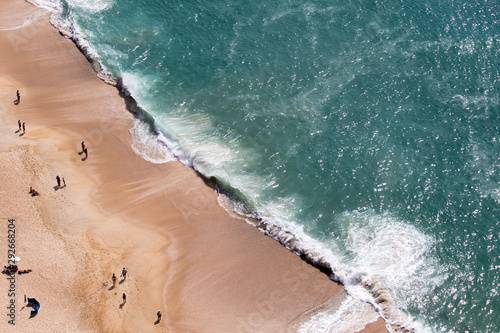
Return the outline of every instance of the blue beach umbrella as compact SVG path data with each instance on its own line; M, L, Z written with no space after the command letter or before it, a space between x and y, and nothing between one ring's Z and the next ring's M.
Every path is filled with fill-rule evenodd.
M36 316L40 308L40 304L36 299L32 298L28 298L28 302L27 306L30 307L34 308L33 309L31 312L30 318Z

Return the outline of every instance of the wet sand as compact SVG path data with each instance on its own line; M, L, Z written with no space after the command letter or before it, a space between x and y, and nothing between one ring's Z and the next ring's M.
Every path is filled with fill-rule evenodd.
M192 170L177 162L154 164L146 161L132 151L130 130L135 117L127 110L129 105L117 89L99 79L90 64L71 41L63 37L48 22L49 14L21 0L3 0L0 4L0 115L1 119L0 136L0 217L6 222L0 231L0 244L7 244L7 219L15 218L17 255L21 258L20 269L34 269L30 274L16 277L16 326L8 325L6 318L0 322L0 331L109 332L291 332L316 308L327 302L339 305L348 297L342 286L329 280L328 276L242 220L228 214L217 202L217 194ZM39 315L29 320L28 308L22 309L24 294L38 299L42 305ZM370 314L353 315L345 320L358 325L350 327L353 332L378 317L373 309ZM387 332L384 322L381 318L365 327L364 332ZM128 267L127 279L112 287L111 278L113 272L119 277L122 267ZM57 174L66 179L66 188L55 188ZM16 133L18 119L26 123L26 134ZM89 154L86 160L81 153L81 141L85 141ZM41 196L33 197L28 193L30 185L39 191ZM0 298L2 306L10 301L5 291ZM21 103L14 103L16 89L21 91ZM163 313L162 321L156 324L156 313L160 308ZM2 279L0 289L8 289L7 279ZM122 293L127 293L127 303L122 305ZM2 245L5 263L8 249Z

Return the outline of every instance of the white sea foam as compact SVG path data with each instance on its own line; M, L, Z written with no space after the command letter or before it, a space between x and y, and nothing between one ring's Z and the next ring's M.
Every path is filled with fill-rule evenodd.
M158 164L177 160L172 154L165 143L161 139L165 137L151 132L147 123L135 118L133 127L128 131L131 133L133 140L131 146L134 152L147 161Z
M48 11L53 14L59 14L62 10L62 4L61 0L28 0L28 1L36 6L44 9Z
M490 197L498 203L500 203L500 184L495 180L495 176L500 168L500 163L498 159L498 155L492 150L487 147L480 144L473 144L470 150L471 158L467 166L472 170L470 171L477 183L477 189L482 197ZM500 139L496 138L492 138L492 145L498 144Z
M215 138L211 138L203 143L198 144L194 149L190 149L190 159L194 168L199 171L208 176L218 176L222 179L228 179L228 175L225 166L233 160L233 153L230 149Z
M444 270L439 268L439 264L428 254L434 240L409 224L399 221L388 214L377 214L372 210L362 212L350 212L341 215L335 222L345 224L340 230L347 230L343 235L333 235L337 240L332 240L328 245L308 236L301 225L283 221L265 219L259 223L248 220L266 234L278 240L293 252L306 257L314 264L330 269L332 273L331 279L342 283L350 295L361 302L349 304L355 308L364 302L370 303L386 321L393 331L412 332L417 328L419 332L425 332L429 330L402 310L406 309L406 302L410 299L429 292L446 278L435 274ZM335 320L337 310L329 309L303 326L305 333L315 327L320 331L329 332L328 318Z
M115 86L116 80L113 76L103 64L100 56L93 46L89 42L85 37L80 28L73 20L61 16L63 8L61 0L27 0L31 3L41 8L45 9L51 14L50 23L59 30L60 33L67 38L72 39L81 51L91 63L98 76L104 81ZM98 1L89 2L88 8L92 7L105 9L103 5L97 5ZM106 3L106 6L110 6L113 4L109 1L101 1ZM78 0L74 0L80 3L84 3L84 1Z
M67 0L68 3L71 7L75 7L81 10L83 10L90 13L96 13L110 8L115 4L115 0Z
M169 139L169 147L173 153L181 162L187 166L192 167L207 177L215 176L220 179L228 179L227 171L231 166L230 164L235 161L239 161L238 151L232 149L231 142L222 142L220 138L210 134L216 129L211 118L202 114L193 114L189 115L188 112L184 112L184 105L180 105L168 116L164 113L160 114L154 113L155 121L160 131L166 134ZM154 107L146 105L144 107L148 110L154 109ZM130 88L134 95L135 88Z
M122 79L124 88L137 100L138 100L142 107L147 110L151 109L150 105L146 104L151 100L147 96L147 92L150 85L154 83L154 78L150 78L142 74L134 72L126 71L122 71L121 74ZM111 47L108 51L110 55L121 56L117 51L113 51Z
M400 293L406 293L415 290L415 284L419 284L419 289L425 286L420 281L432 278L432 273L424 269L430 264L425 256L433 242L431 238L427 236L411 225L402 222L388 215L378 215L369 211L362 213L348 213L343 216L349 220L349 224L345 247L352 256L349 263L358 269L366 272L371 275L380 276L386 285Z
M463 108L468 110L477 108L481 110L488 110L499 106L500 102L496 96L489 96L487 90L483 95L475 96L466 96L458 94L453 96L453 100L457 100L461 102ZM479 114L475 116L481 116L486 118L487 114Z
M357 300L350 296L348 296L339 306L331 307L318 313L310 318L310 320L301 325L298 330L298 333L347 333L356 332L362 329L368 324L377 320L379 317L370 304Z
M195 169L206 177L216 177L220 180L228 179L228 166L233 162L240 159L237 151L232 150L215 136L205 136L203 132L213 128L212 121L204 115L195 115L185 116L183 112L179 110L178 117L166 117L165 114L155 115L155 134L144 135L149 130L145 129L146 124L134 126L139 132L141 150L135 143L135 149L142 152L142 157L146 145L158 141L164 148L153 148L155 157L160 151L164 152L167 160L176 159L185 165ZM148 104L149 98L142 98L151 83L147 78L131 73L123 73L123 82L125 87L138 101L141 107L146 110L153 110L155 106ZM255 180L245 180L245 176L238 178L245 183L252 184L258 184ZM158 159L145 154L154 161L163 161L162 157ZM235 180L234 187L238 189L238 182ZM174 137L171 133L177 133ZM164 128L163 124L168 124Z
M400 309L406 309L408 300L416 296L415 292L420 295L429 293L432 289L443 282L445 277L436 275L440 271L438 262L429 255L434 240L413 226L398 220L389 214L377 214L371 210L361 212L350 212L342 214L337 221L346 225L347 232L344 236L344 247L349 256L345 262L350 268L349 276L343 282L350 295L362 300L372 303L385 319L392 325L415 328L417 325L414 320Z

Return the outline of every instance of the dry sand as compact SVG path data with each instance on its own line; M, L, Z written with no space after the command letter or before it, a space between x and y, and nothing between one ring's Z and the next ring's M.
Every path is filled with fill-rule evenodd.
M242 220L231 216L217 203L217 195L193 171L177 162L153 165L132 152L129 130L133 123L133 117L118 90L98 79L90 64L70 40L64 38L48 22L49 14L21 0L1 0L0 5L0 218L0 252L6 265L8 253L8 219L15 219L15 247L20 269L33 269L29 275L16 275L15 289L16 313L15 326L8 324L9 281L2 276L0 284L1 332L289 332L324 303L339 305L348 297L342 286ZM36 317L28 320L30 308L24 308L24 293L41 301L41 311ZM360 329L372 318L378 318L373 308L367 318L353 314L348 320L358 323ZM381 318L364 328L363 332L388 332ZM119 277L122 267L128 267L127 279L112 287L111 278L113 272ZM90 152L87 160L79 154L82 139ZM66 188L56 188L56 175L65 177ZM26 123L26 133L18 132L17 119ZM16 89L21 91L21 103L14 105ZM164 313L161 323L155 323L158 309ZM28 193L30 185L41 195L33 197ZM127 303L122 305L122 293L127 293Z

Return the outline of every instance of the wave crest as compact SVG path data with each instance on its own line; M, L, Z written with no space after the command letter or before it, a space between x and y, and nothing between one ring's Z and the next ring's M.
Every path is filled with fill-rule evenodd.
M417 326L419 331L428 331L424 326L417 322L408 314L400 309L405 309L404 299L406 294L413 290L419 290L424 293L433 288L429 284L439 285L445 278L434 276L439 269L435 269L438 264L428 254L433 243L432 238L424 234L411 225L398 221L388 214L378 215L373 211L344 213L338 219L337 223L348 223L347 234L338 238L345 239L343 246L349 257L342 257L324 244L308 236L297 228L292 232L269 221L261 218L256 214L243 213L240 211L240 216L264 233L278 241L287 248L329 275L332 280L343 284L349 294L357 299L372 305L386 322L388 329L392 332L415 332ZM218 202L229 211L239 210L239 206L231 204L232 200L222 195Z

